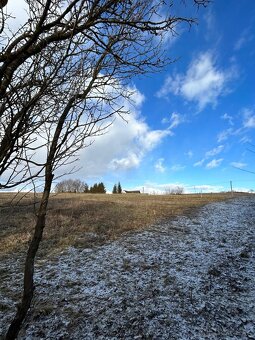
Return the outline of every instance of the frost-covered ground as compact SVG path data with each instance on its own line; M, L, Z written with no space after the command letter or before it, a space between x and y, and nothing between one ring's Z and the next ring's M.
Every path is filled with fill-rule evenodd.
M20 339L208 339L255 339L255 256L254 252L255 240L255 196L250 196L226 202L210 204L185 217L180 217L160 225L155 225L143 232L126 234L120 239L105 245L89 249L71 249L50 261L40 261L37 265L35 278L37 285L32 309L20 334ZM14 300L20 282L17 278L17 272L20 267L20 261L10 260L0 264L1 278L0 309L0 334L3 335L14 310Z

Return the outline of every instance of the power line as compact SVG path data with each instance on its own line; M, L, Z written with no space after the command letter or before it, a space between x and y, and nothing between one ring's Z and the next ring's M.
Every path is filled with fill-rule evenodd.
M250 173L255 174L255 172L244 169L236 167L233 168L235 168L242 171Z

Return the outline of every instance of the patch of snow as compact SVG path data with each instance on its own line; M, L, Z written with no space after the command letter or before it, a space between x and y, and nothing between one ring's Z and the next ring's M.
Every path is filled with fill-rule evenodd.
M165 223L152 226L145 231L125 234L119 240L90 249L79 249L71 248L60 255L46 261L37 261L35 276L36 288L32 308L19 335L19 339L159 339L255 339L254 317L255 313L255 258L254 253L255 199L251 196L208 205L187 216L181 216ZM5 273L1 280L0 305L0 336L4 334L15 310L21 288L20 262L10 258L0 264L0 273Z

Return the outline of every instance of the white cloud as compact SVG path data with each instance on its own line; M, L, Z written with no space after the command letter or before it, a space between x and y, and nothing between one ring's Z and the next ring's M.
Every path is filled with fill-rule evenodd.
M140 114L140 108L145 98L137 89L133 88L132 105L127 102L120 103L126 110L130 110L130 114L124 116L125 120L118 116L113 120L112 125L108 128L106 133L94 138L88 138L85 143L89 146L79 150L74 158L79 157L79 161L59 168L55 172L55 179L64 173L68 175L73 172L73 168L79 169L74 175L85 180L91 178L98 178L103 175L109 173L117 173L122 170L127 170L139 167L145 156L160 144L165 137L173 134L167 127L165 130L152 130ZM45 159L46 148L42 146L33 157L34 161L40 161ZM38 137L34 146L44 144Z
M154 166L156 171L161 172L159 173L164 173L166 171L166 167L163 165L164 161L164 158L159 158L161 159L158 159Z
M131 88L128 89L132 92L131 100L131 103L133 103L135 109L140 108L142 104L143 104L145 100L145 96L135 87Z
M208 12L207 10L204 16L205 22L206 22L207 30L211 32L214 31L215 31L215 25L216 27L214 15L212 12L212 10L208 9ZM208 33L207 31L206 33Z
M169 183L159 184L151 182L146 182L143 186L139 186L135 188L131 188L135 190L140 190L143 192L151 194L169 194L171 191L172 190L179 188L184 188L184 184L180 183Z
M143 186L139 186L131 189L141 190L141 192L143 192L151 194L167 194L171 192L173 190L177 188L182 188L184 189L184 193L192 193L219 192L225 189L224 188L223 186L219 186L206 184L198 185L192 185L181 183L167 183L159 184L151 182L146 182Z
M245 136L240 139L240 143L251 143L252 141L252 139L247 136Z
M204 158L197 162L192 165L195 167L199 167L203 165L208 158L213 157L217 155L222 152L223 148L224 150L224 145L220 145L206 152ZM216 167L215 166L215 161L217 160L212 160L212 161L206 164L206 168Z
M250 189L246 187L234 187L234 189L233 187L234 191L239 192L248 192L246 193L250 192L248 193L254 193L254 190L250 188Z
M234 128L228 128L228 129L221 131L217 136L217 142L220 143L226 140L231 136L237 136L243 134L245 132L244 128L232 129Z
M251 35L250 26L243 31L236 42L234 46L234 49L237 51L241 49L250 42L254 39L254 35L252 33Z
M140 190L142 192L150 194L159 194L159 195L163 194L168 194L173 190L177 189L178 188L183 188L185 194L196 193L209 193L216 192L229 191L229 186L215 185L208 184L194 185L187 184L181 183L165 183L161 184L150 182L146 182L145 184L140 186L127 188L128 189L136 190ZM240 188L234 187L234 190L237 191L249 192L250 190L247 188Z
M220 117L222 118L222 119L227 121L230 125L234 125L233 121L233 117L230 115L226 113Z
M205 161L205 159L201 159L201 160L193 164L194 167L198 167L203 165Z
M210 192L208 193L215 192L219 192L223 190L224 188L223 186L219 186L206 184L201 185L189 186L185 187L185 192L190 193L203 193Z
M109 128L107 133L99 137L96 137L94 142L91 146L80 151L80 159L79 164L82 168L77 175L82 175L84 178L93 176L97 177L104 174L128 170L139 167L145 156L160 144L165 137L173 135L169 128L158 130L151 129L140 114L140 107L144 100L143 95L136 89L133 95L133 104L130 108L131 113L123 119L117 117ZM125 103L125 108L128 108L129 103Z
M183 166L179 164L174 164L176 165L173 165L170 169L175 172L181 171L185 169L185 166Z
M182 96L187 100L196 102L201 110L209 104L215 105L219 97L225 94L227 89L226 86L229 81L234 77L236 72L234 69L224 70L220 70L217 66L212 54L208 52L199 55L190 65L185 75L181 74L178 74L174 77L168 77L165 82L162 88L158 91L157 96L160 97L165 97L171 93Z
M222 145L220 145L216 147L211 150L210 150L205 153L205 157L207 158L212 157L220 153L221 153L224 148L224 146Z
M163 44L169 48L169 47L173 45L180 36L182 31L179 25L175 25L174 29L172 30L162 30L162 32L154 37L154 41L158 44ZM150 19L152 23L153 21L157 26L161 25L157 23L159 23L165 21L163 20L167 20L169 15L167 5L162 2L158 2L152 1L153 5L157 6L157 10L155 10Z
M155 146L159 144L163 138L169 135L172 135L172 132L167 129L165 130L150 130L148 126L146 125L143 127L146 129L141 129L141 134L136 138L138 143L144 150L144 151L148 151L152 150Z
M245 36L243 35L242 34L236 42L234 48L235 50L239 50L245 45L247 40Z
M247 128L255 128L255 115L250 117L244 122L244 127Z
M113 159L109 164L109 168L111 168L115 170L121 169L125 169L127 170L132 168L136 168L140 165L141 159L137 154L131 152L125 157L117 159Z
M160 90L156 93L156 96L160 98L167 97L172 91L173 93L173 81L174 81L172 77L170 76L168 76L165 80L163 85Z
M248 165L246 163L238 162L232 162L231 164L230 162L231 166L243 169L244 168Z
M193 156L193 151L190 150L186 153L185 154L188 158L192 158Z
M135 88L130 88L129 91L132 91L132 101L131 105L127 100L123 104L124 110L130 111L129 115L125 116L125 121L118 116L109 128L106 134L96 138L93 144L80 152L80 162L82 169L81 173L86 176L99 176L111 172L116 172L123 170L127 170L139 167L144 157L161 143L164 138L174 135L172 130L178 126L183 120L181 115L173 112L168 122L169 124L168 128L155 130L151 129L140 114L140 109L145 99L143 95Z
M253 109L245 108L241 111L243 118L242 126L241 127L237 129L233 129L232 127L222 131L218 134L217 139L218 143L220 143L226 140L231 136L236 136L244 134L250 129L255 128L255 114ZM247 136L243 136L240 140L241 143L251 142L251 139ZM232 116L230 116L226 114L224 114L221 118L228 120L231 125L234 125L230 122L232 122Z
M219 133L217 137L217 142L219 143L228 139L228 137L232 135L233 131L233 129L231 128L224 130Z
M19 27L25 23L28 18L28 13L27 15L28 7L27 3L23 0L16 0L14 1L8 1L6 8L7 13L11 16L8 20L8 25L10 29L11 30L15 32Z
M255 114L254 109L248 108L247 107L242 109L241 113L243 117L243 129L251 129L255 128Z
M162 123L165 124L170 124L169 126L169 130L171 130L177 127L181 124L185 122L186 122L186 120L185 116L179 113L175 112L173 112L170 117L166 117L162 119Z
M178 113L174 112L171 116L169 129L171 129L175 128L185 121L184 117Z
M219 159L214 159L208 163L206 164L206 168L209 169L211 169L219 167L223 160L223 158Z

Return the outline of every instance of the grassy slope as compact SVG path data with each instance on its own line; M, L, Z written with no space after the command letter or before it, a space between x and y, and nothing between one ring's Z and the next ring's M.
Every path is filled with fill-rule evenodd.
M41 245L40 255L45 255L54 252L60 251L69 246L88 247L108 241L116 238L124 232L132 230L139 230L147 226L165 219L171 218L179 214L187 214L194 208L211 202L225 200L233 197L229 194L178 195L146 195L132 194L114 195L92 194L58 194L51 197L48 216L43 241ZM10 255L10 253L25 249L31 235L35 221L34 198L32 195L28 195L19 202L21 196L14 196L14 194L0 193L0 256Z

